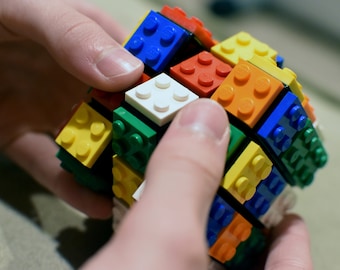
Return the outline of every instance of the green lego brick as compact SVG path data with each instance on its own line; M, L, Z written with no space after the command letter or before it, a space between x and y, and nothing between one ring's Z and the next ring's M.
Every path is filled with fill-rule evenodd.
M147 163L152 153L158 142L157 133L151 128L134 115L122 107L120 107L113 111L112 136L113 136L112 147L114 152L125 160L137 171L143 173Z
M227 155L227 161L231 161L230 160L236 153L238 148L241 146L244 141L245 143L246 138L245 134L240 130L234 126L235 125L230 124L230 138Z
M325 165L328 159L327 154L319 137L313 125L309 119L304 129L297 133L293 140L291 147L284 153L280 157L283 163L288 171L291 175L291 177L287 177L287 181L294 186L296 185L302 188L312 183L314 178L314 174L317 170Z
M110 170L94 169L90 169L81 163L65 150L63 148L59 148L57 155L58 158L62 161L61 166L63 168L74 175L76 181L83 186L87 187L92 190L96 192L105 194L112 195L112 181L111 168L112 166L109 167L105 166ZM98 164L99 167L103 167L102 165L106 163L101 159Z

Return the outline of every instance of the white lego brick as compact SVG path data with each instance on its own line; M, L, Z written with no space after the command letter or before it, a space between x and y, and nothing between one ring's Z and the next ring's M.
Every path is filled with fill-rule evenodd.
M295 206L297 199L297 197L293 189L288 185L286 185L286 186L282 193L278 196L269 209L266 213L266 214L261 217L260 220L265 226L267 228L271 228L278 225L281 221L287 212Z
M139 201L144 190L145 186L145 180L138 188L132 196L135 201Z
M198 96L166 74L162 73L157 76L133 88L125 93L125 101L131 105L158 125L162 126L171 121L174 117L176 113L186 105L195 100L198 99Z

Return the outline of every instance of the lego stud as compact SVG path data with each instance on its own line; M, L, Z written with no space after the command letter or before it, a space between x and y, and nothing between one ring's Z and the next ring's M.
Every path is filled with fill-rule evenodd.
M232 231L233 234L242 242L248 239L251 233L251 228L244 223L245 222L240 222Z
M129 51L130 51L135 55L139 53L142 49L144 46L144 39L141 37L137 36L133 38L129 44Z
M255 109L254 102L251 98L242 98L244 99L240 100L238 107L238 113L242 116L240 117L246 118L252 115Z
M259 43L254 49L255 54L259 55L260 56L265 56L267 55L269 51L269 47L268 45L263 43Z
M115 183L112 188L113 192L114 193L116 197L121 198L123 197L126 192L123 186L124 185L118 184L120 183Z
M90 146L88 142L86 141L82 141L78 143L76 148L76 152L77 156L79 156L81 158L87 158L89 156L90 150Z
M153 16L149 16L145 19L144 23L144 27L143 29L145 34L147 35L151 35L155 33L158 28L159 24L157 17Z
M113 138L118 139L120 138L125 134L126 130L125 124L120 120L115 120L114 122L113 120L112 126Z
M81 107L83 108L80 108L77 112L75 116L75 120L78 124L82 125L86 124L89 120L90 116L88 110L87 112L86 108Z
M217 257L220 258L221 261L225 262L230 260L235 256L236 252L236 251L235 247L227 242L224 242L219 248L217 253Z
M286 129L285 128L281 126L277 126L273 131L271 136L273 139L275 146L281 150L283 152L285 152L290 146L292 142L292 141L289 137L285 135L286 131Z
M251 71L249 66L244 64L243 64L236 66L234 69L234 76L237 84L246 84L249 79L251 75Z
M256 189L250 185L250 182L248 178L244 176L242 176L235 182L235 186L236 190L241 196L245 198L245 200L249 200L252 196L253 197L256 191Z
M269 93L271 88L271 82L269 78L263 77L262 78L258 78L255 83L254 88L254 92L255 96L259 97L260 98L266 97Z
M104 134L105 130L105 124L102 122L95 122L91 124L90 128L91 134L97 137L101 137Z
M158 62L161 57L161 54L160 49L154 46L153 45L146 53L146 60L145 58L146 63L151 64L149 65L154 65Z
M257 172L260 179L264 179L268 177L270 175L272 168L271 166L266 164L266 158L262 155L257 155L252 161L252 166L254 171Z
M292 123L291 123L298 131L302 130L305 126L307 122L307 117L303 115L303 111L301 107L297 105L295 105L290 109L288 113L289 117L290 118Z
M170 107L169 101L161 98L157 98L159 99L155 99L154 104L154 109L158 112L165 112L169 110L169 105Z
M251 37L248 33L242 32L238 34L237 34L236 38L236 42L240 45L244 46L248 46L249 45L251 41Z
M197 59L200 64L205 65L210 65L212 63L213 59L212 55L209 53L205 51L198 54L198 59Z
M141 99L148 99L151 95L151 90L148 88L137 88L135 92L136 97L140 98Z
M165 28L162 31L160 39L161 39L161 43L163 46L167 46L174 42L173 41L176 37L176 30L172 27L169 26Z
M129 145L130 145L132 149L138 150L142 148L144 144L143 138L139 135L139 134L135 133L131 135L130 135L128 139Z
M224 64L221 63L216 66L216 73L218 76L225 77L230 73L232 69L230 65L226 64L222 63Z
M61 143L64 145L70 145L74 142L75 138L75 134L73 130L70 128L66 128L63 131L62 135L61 133Z
M194 73L195 71L195 66L190 63L182 62L180 65L180 71L185 74L189 75Z
M213 85L214 80L212 76L207 73L201 73L200 75L199 73L198 80L198 84L202 85L200 86L208 87Z
M155 79L155 85L156 87L161 89L165 89L169 88L171 84L171 80L170 77L167 76L163 74L159 76Z
M117 181L121 182L119 181L123 181L126 175L126 174L116 166L114 164L113 170L112 168L113 178L115 182Z
M185 91L181 90L183 89L176 88L173 93L173 97L176 101L183 102L188 100L189 98L189 92Z
M220 91L218 96L217 99L219 103L223 106L226 106L230 104L234 98L235 94L235 90L232 85L226 84L228 85L223 85L223 91Z
M221 51L226 54L233 54L235 51L235 44L231 41L224 41L223 43L222 41L221 47Z

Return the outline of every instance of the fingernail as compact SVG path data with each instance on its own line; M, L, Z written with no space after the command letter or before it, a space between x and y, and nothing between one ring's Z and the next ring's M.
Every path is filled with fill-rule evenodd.
M115 47L110 49L106 50L101 54L97 63L96 64L97 69L106 77L110 78L128 74L128 73L132 72L138 68L142 63L141 61L133 56L127 51L123 48Z
M181 127L190 128L190 130L202 136L207 136L211 137L218 142L225 138L229 131L229 123L227 115L224 109L216 102L212 100L208 99L200 99L184 107L179 114L179 118L178 122Z

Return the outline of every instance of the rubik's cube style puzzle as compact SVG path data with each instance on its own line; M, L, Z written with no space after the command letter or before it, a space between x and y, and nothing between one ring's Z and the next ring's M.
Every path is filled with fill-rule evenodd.
M151 154L177 112L192 101L202 97L214 99L225 108L231 122L231 136L224 176L211 208L206 232L212 269L223 266L228 269L246 269L266 245L266 231L277 225L296 200L292 187L304 188L312 183L316 171L327 163L327 155L318 133L316 116L307 96L303 92L294 72L283 66L282 58L276 51L247 33L241 32L220 42L213 39L212 35L198 18L189 18L181 9L164 6L160 12L151 11L145 16L124 44L125 48L145 63L145 72L137 84L121 93L109 93L92 88L89 94L91 101L81 102L55 140L60 147L58 155L63 167L74 174L79 182L96 191L114 195L114 226L118 226L119 221L130 206L135 203L133 196L143 183L143 174Z

